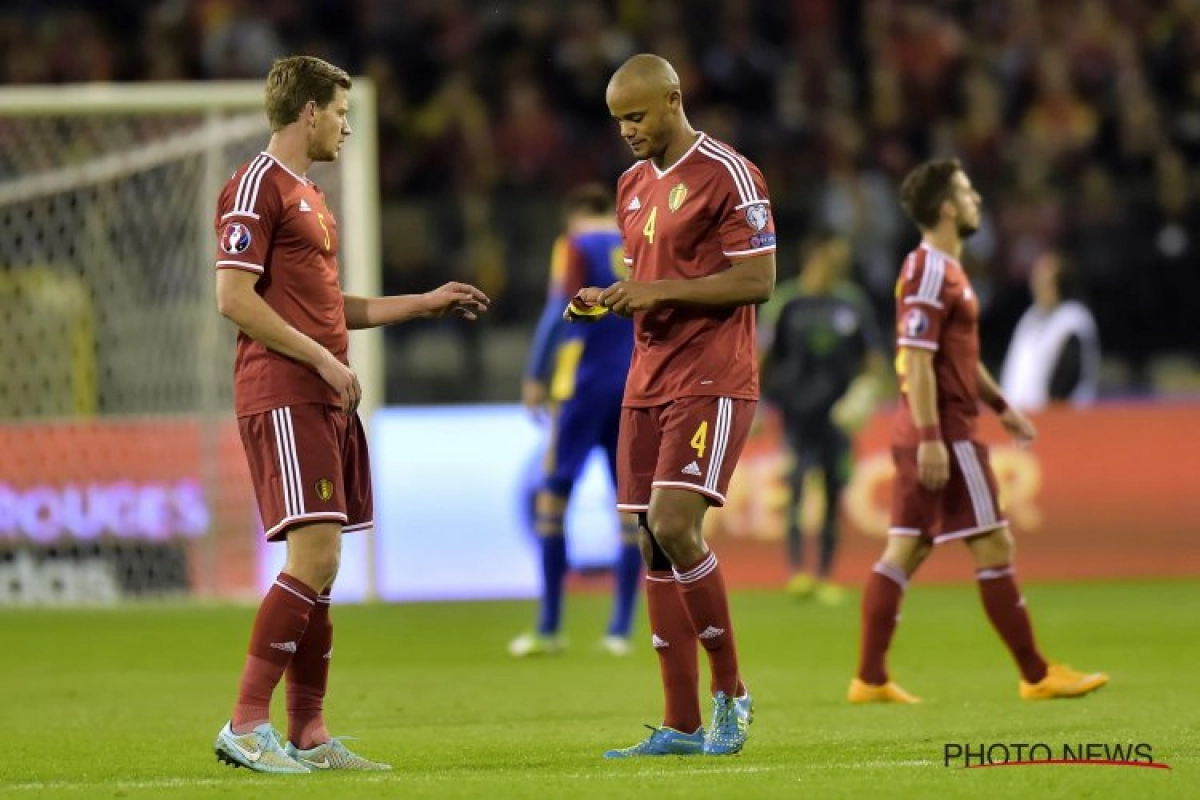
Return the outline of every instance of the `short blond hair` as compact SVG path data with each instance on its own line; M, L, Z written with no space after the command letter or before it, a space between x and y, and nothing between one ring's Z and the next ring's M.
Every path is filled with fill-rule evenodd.
M265 107L272 131L276 131L296 121L305 105L310 101L314 101L322 109L333 100L338 86L350 91L352 84L351 79L346 71L319 58L311 56L291 56L275 60L267 77L265 95Z

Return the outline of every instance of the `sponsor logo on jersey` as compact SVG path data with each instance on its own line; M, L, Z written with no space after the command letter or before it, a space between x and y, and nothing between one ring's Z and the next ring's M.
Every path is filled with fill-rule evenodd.
M685 200L688 194L688 190L685 184L681 182L671 189L668 198L668 205L671 212L677 211L681 206Z
M928 331L929 327L929 320L926 314L922 310L914 308L909 311L904 317L903 322L903 330L906 336L910 338L920 337Z
M757 233L752 235L749 241L752 249L757 249L771 247L776 245L777 237L774 232L767 232L763 233Z
M745 208L744 213L748 224L756 231L762 231L768 224L770 220L770 215L768 207L765 203L754 203Z
M322 501L328 501L332 498L334 491L334 486L331 480L327 478L321 478L317 480L315 487L317 495Z
M252 240L251 232L245 224L238 222L231 222L225 226L220 239L220 246L225 253L233 255L243 253L250 247Z

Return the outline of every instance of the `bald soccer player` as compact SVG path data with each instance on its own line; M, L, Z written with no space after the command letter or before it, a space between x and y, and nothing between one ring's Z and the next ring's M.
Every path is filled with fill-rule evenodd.
M638 516L640 545L647 568L647 607L665 695L665 717L646 739L630 747L607 751L606 758L666 755L728 755L742 750L752 718L752 702L739 668L733 626L720 564L702 536L702 522L709 507L723 505L730 477L748 435L759 394L754 305L768 299L774 287L776 238L766 185L758 168L728 145L692 128L685 113L678 75L666 60L646 53L629 58L610 79L606 95L609 110L637 162L618 179L617 214L630 278L603 288L587 287L575 295L574 310L606 309L634 319L635 347L623 399L618 446L618 509ZM698 693L698 644L706 650L710 664L712 715L708 730L703 727Z

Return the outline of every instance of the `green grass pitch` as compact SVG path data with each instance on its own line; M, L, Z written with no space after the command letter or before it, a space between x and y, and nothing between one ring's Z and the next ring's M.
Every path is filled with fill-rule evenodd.
M396 766L392 773L261 776L217 764L210 747L231 706L253 609L245 607L144 606L109 611L0 611L4 752L0 764L0 798L424 798L755 798L1200 797L1200 636L1200 595L1194 582L1098 584L1034 584L1025 588L1044 652L1080 668L1109 670L1113 683L1082 701L1018 702L1015 669L987 624L972 586L912 586L891 660L896 679L927 702L917 707L852 707L843 702L857 643L857 600L835 609L795 602L781 593L745 592L732 596L743 667L756 701L757 716L746 751L738 757L604 761L602 750L634 743L661 714L656 663L641 621L636 655L620 660L593 650L608 608L604 595L573 595L566 606L570 651L550 659L518 661L506 656L505 644L532 621L533 605L527 602L335 607L335 663L326 715L335 733L360 736L351 747ZM968 769L943 767L943 745L950 743L1147 744L1172 770L1078 765Z

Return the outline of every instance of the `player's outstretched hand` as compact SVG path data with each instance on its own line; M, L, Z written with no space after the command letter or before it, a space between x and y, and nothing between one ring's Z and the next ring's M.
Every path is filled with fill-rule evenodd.
M1010 406L998 417L1005 430L1016 439L1018 444L1022 446L1030 446L1036 438L1037 434L1036 428L1028 417L1018 410Z
M469 320L474 320L489 309L490 299L480 290L472 285L456 282L450 282L424 295L428 305L428 316L439 317L452 313Z
M631 316L636 312L653 310L663 301L656 282L648 282L627 280L614 283L601 293L599 302L621 316Z
M360 402L362 392L360 384L356 374L350 367L344 364L329 352L327 357L317 365L317 370L321 378L338 393L343 411L349 415L355 412Z
M608 309L599 303L600 296L603 290L597 287L586 287L578 291L569 302L563 313L563 319L569 322L594 322L601 318L608 313Z

